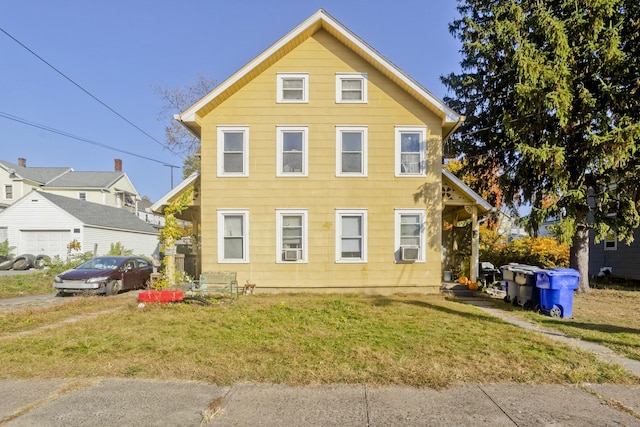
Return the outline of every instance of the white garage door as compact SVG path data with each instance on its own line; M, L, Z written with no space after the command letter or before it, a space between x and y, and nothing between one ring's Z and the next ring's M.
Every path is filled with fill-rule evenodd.
M71 232L67 230L21 230L21 245L20 249L21 253L26 253L36 255L43 254L51 257L58 256L65 260L67 253L67 246L71 240Z

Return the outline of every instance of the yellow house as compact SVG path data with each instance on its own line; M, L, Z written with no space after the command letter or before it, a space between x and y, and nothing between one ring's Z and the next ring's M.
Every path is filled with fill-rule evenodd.
M196 186L196 195L189 219L195 222L200 245L199 271L236 271L239 283L255 282L262 291L299 291L360 292L382 294L398 292L432 292L440 287L442 274L442 233L443 211L468 213L476 225L477 216L491 208L452 175L443 180L442 143L465 119L321 9L176 118L201 139L201 172L192 176L153 206L156 210L190 186Z

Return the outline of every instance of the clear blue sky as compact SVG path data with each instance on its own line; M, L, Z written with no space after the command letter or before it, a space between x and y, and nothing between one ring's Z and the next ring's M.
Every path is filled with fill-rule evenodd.
M180 0L72 0L1 0L0 5L0 27L85 89L157 140L164 143L164 123L157 120L162 104L153 87L185 87L194 83L199 73L220 83L315 12L322 8L441 99L447 94L439 76L459 69L459 43L448 33L448 24L457 17L456 1L400 0L393 1L367 0ZM0 31L0 112L116 148L151 158L156 162L100 147L0 117L0 159L16 163L19 157L27 158L27 166L67 166L79 171L113 171L113 158L122 158L123 167L140 193L155 201L170 190L171 174L165 163L181 166L182 160L98 103L6 35ZM174 186L182 179L181 168L174 171Z

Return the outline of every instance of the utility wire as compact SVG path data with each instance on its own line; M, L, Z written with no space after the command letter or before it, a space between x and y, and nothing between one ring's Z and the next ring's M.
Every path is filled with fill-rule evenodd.
M161 142L122 115L118 112L77 83L39 55L2 28L0 26L0 31L6 35L45 64L55 71L64 78L100 104L116 115L127 123L158 144L184 160L184 158L178 153L165 144Z
M124 150L118 149L103 143L98 142L82 137L71 134L67 132L44 125L29 121L25 119L2 112L0 112L0 117L20 123L43 130L80 141L84 142L104 148L147 160L158 163L163 164L163 166L178 167L167 163L166 161L162 161Z

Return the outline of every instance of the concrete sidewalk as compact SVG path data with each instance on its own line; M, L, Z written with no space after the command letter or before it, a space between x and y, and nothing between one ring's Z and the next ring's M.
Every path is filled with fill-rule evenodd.
M342 426L598 426L640 426L640 387L605 385L579 387L573 386L497 384L493 385L465 385L440 391L402 387L375 387L339 385L299 387L241 384L230 387L219 387L199 382L114 379L84 379L80 380L0 380L0 426L96 426Z

